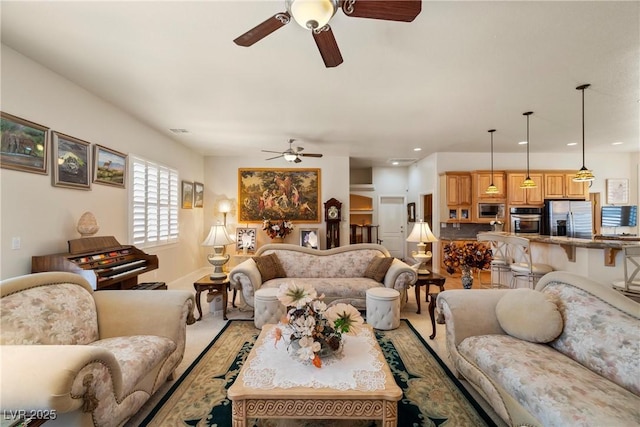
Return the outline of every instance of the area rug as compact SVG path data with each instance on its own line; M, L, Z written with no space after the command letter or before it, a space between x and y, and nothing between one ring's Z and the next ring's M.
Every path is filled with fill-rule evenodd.
M391 331L376 331L376 337L398 385L403 391L403 396L398 404L398 426L496 426L493 422L408 321L403 319L399 328ZM252 320L231 320L176 382L140 425L145 426L213 426L224 427L231 426L231 401L226 398L226 391L233 383L259 334ZM331 426L341 425L356 426L375 426L376 422L369 420L358 421L354 420L341 423L330 420L251 420L250 425L264 427L289 425L310 427L318 425Z

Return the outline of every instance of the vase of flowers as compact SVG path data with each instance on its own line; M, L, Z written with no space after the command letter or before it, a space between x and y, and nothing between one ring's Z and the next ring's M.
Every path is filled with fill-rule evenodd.
M275 220L265 219L263 222L263 229L272 240L276 240L278 239L282 241L284 238L292 232L294 227L292 221L282 220Z
M462 274L461 278L462 284L465 289L471 289L473 282L473 272L476 270L482 270L490 268L492 257L492 250L483 244L476 242L467 242L460 244L454 242L450 242L444 246L443 250L444 254L444 263L449 274L453 274L459 267Z
M278 298L287 308L287 313L276 330L276 342L283 337L286 341L289 354L294 358L304 363L311 363L318 368L322 368L322 358L340 356L343 346L343 334L357 334L364 322L359 311L352 305L341 303L329 307L322 301L324 295L318 296L314 288L307 284L301 286L292 282L280 285Z

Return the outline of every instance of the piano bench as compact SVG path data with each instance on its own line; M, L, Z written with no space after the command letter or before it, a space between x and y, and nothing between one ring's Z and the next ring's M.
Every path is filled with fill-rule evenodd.
M163 282L147 282L145 283L141 283L137 285L132 288L134 290L165 290L167 289L167 285Z

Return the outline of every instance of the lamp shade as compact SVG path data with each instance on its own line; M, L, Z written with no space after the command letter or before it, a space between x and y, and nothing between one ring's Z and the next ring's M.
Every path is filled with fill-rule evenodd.
M231 206L231 201L227 199L226 199L219 201L218 208L219 212L223 213L227 213L231 212L232 204Z
M202 243L202 246L222 246L227 245L233 243L233 241L228 234L226 228L222 225L219 224L212 226L208 235Z
M433 234L427 222L416 222L411 232L405 241L412 242L419 242L417 243L426 242L434 242L439 241Z

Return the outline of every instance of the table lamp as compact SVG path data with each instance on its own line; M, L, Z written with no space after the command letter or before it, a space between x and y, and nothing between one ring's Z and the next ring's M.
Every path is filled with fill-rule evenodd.
M213 280L220 280L226 278L226 274L222 270L223 265L227 263L231 255L225 253L225 245L233 243L233 240L230 238L224 225L218 224L211 227L210 231L206 239L202 242L202 246L209 246L213 247L213 253L208 255L208 262L214 266L214 272L209 276Z
M435 242L439 240L432 233L428 223L420 221L414 224L414 227L410 234L405 241L412 242L417 242L417 252L412 252L412 258L419 262L418 269L418 274L429 274L429 270L427 269L426 264L432 257L431 251L426 251L426 242Z

